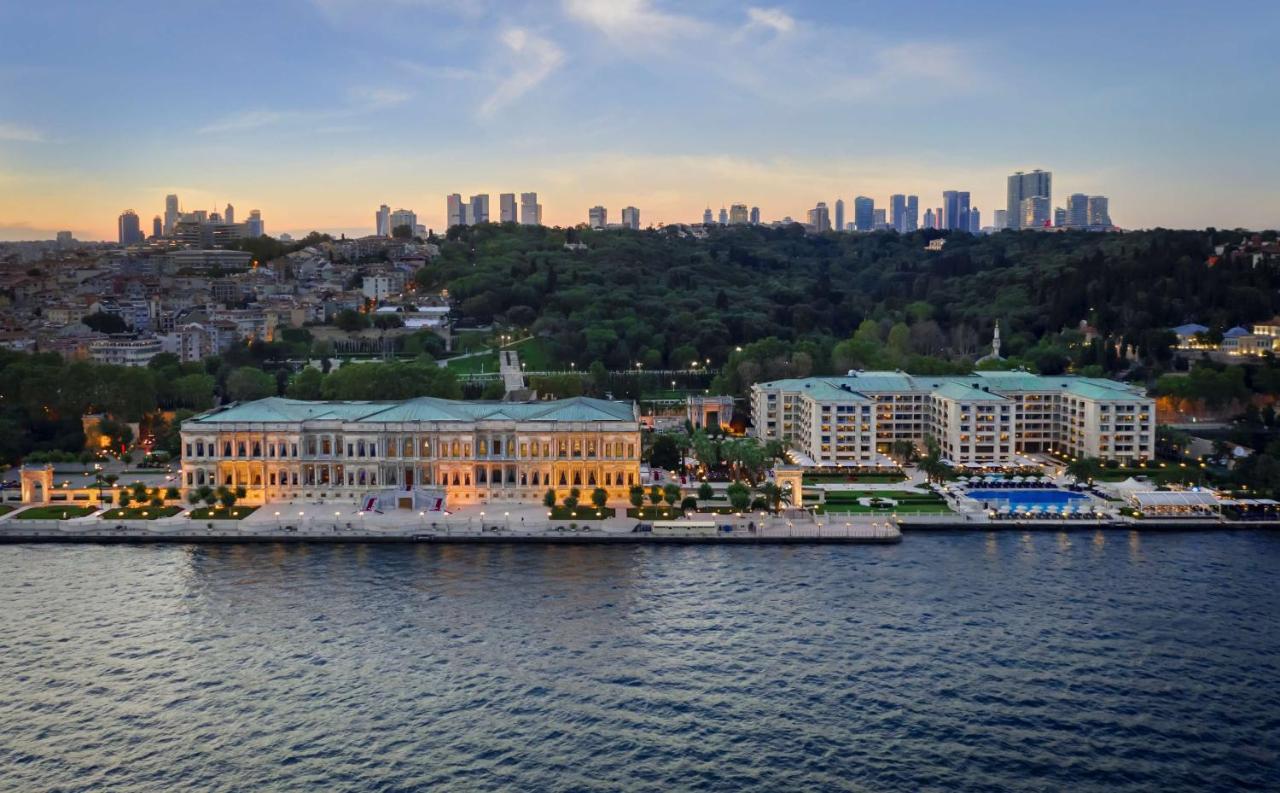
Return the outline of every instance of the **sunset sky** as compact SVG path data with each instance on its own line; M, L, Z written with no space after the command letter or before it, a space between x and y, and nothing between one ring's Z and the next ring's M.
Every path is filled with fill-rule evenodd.
M269 232L371 234L378 204L412 208L430 228L443 225L446 193L492 193L505 192L538 191L548 224L582 223L591 205L640 207L643 224L698 220L702 209L740 202L760 206L765 220L802 216L814 203L870 194L881 206L892 192L919 193L921 210L938 204L943 189L969 189L987 224L1003 203L1006 174L1038 167L1054 171L1055 205L1069 192L1106 193L1114 221L1125 227L1280 226L1280 47L1280 2L1260 2L911 2L676 3L659 0L469 0L283 0L279 2L0 2L0 240L46 238L66 228L82 239L114 238L116 215L135 208L148 230L167 193L179 193L184 208L261 209Z

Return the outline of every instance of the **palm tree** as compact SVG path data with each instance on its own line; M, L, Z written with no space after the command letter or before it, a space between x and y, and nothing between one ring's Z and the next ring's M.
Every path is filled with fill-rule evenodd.
M918 468L925 473L928 483L941 482L948 478L952 472L951 467L942 461L940 448L936 440L929 436L926 440L926 454L918 461Z
M1068 463L1065 469L1066 474L1070 476L1078 483L1082 484L1091 482L1098 472L1100 468L1100 462L1095 458L1080 457L1075 459Z
M792 500L791 493L774 482L765 482L757 487L757 490L769 505L772 512L778 512L783 504L791 504Z
M914 461L916 457L916 452L914 444L908 440L902 439L893 442L891 449L891 454L901 465L906 465Z

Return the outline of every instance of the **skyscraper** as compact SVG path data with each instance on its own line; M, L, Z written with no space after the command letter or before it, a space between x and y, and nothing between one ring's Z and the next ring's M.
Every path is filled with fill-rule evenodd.
M916 231L919 227L919 211L918 196L914 195L908 195L906 203L906 210L905 225L902 230L909 233Z
M1088 225L1088 195L1077 193L1068 197L1065 212L1066 226L1074 228L1082 228Z
M969 210L968 223L968 231L972 234L978 234L981 230L981 224L980 211L977 207L973 207Z
M390 237L390 206L383 204L379 208L375 214L375 235L381 237Z
M178 220L180 216L179 200L177 194L170 194L166 196L165 202L164 223L163 228L164 236L170 236L173 232L174 225Z
M489 198L488 194L480 194L471 196L470 205L470 211L468 215L468 220L470 225L475 225L489 222Z
M814 209L809 210L808 215L808 224L813 232L819 233L826 232L831 230L831 223L829 211L825 202L819 202Z
M160 214L153 217L152 232L152 236L157 239L163 236L163 223Z
M1020 171L1008 177L1007 184L1007 202L1006 209L1011 228L1017 229L1023 227L1023 200L1032 197L1043 197L1051 204L1052 196L1052 172L1037 169L1028 174Z
M1007 209L995 209L993 215L993 227L995 231L1001 231L1008 228L1007 213Z
M516 198L514 193L501 193L499 197L500 201L500 223L517 222Z
M871 231L874 227L874 199L864 196L859 196L854 199L854 222L856 230L861 231Z
M719 212L718 221L719 225L723 226L728 224L728 214L726 208L722 206Z
M604 206L598 205L589 209L589 216L588 223L590 227L600 229L606 227L607 223L607 210Z
M223 216L223 221L228 224L235 224L235 211L233 205L227 203Z
M263 236L265 233L265 225L260 210L254 209L249 212L249 217L246 223L246 235L254 238Z
M1091 227L1110 227L1113 225L1109 214L1109 201L1106 196L1089 196L1087 208L1087 224Z
M1051 218L1050 198L1042 196L1031 196L1021 200L1019 229L1041 229L1047 226Z
M749 222L753 225L758 225L760 222L760 211L758 206L753 206L750 211L750 217Z
M520 218L521 225L541 225L542 206L537 202L537 192L527 192L521 194Z
M640 228L640 214L638 209L633 206L623 207L621 214L621 223L626 228L637 230Z
M447 196L447 224L450 228L456 226L465 225L466 221L464 215L462 199L460 194L455 193ZM390 228L387 233L385 236L389 236Z
M942 216L939 224L942 229L969 231L969 209L970 193L966 191L959 191L951 190L943 192L943 201Z
M713 220L713 214L711 209L708 207L704 210L703 217L703 221L702 221L704 225L712 225L714 221Z
M408 226L410 237L416 233L417 221L417 217L414 211L406 209L397 209L390 214L389 219L391 234L393 236L398 228L404 226Z
M835 213L834 220L834 227L836 231L843 232L845 229L845 223L844 219L845 211L845 205L843 199L837 199L834 206Z
M1067 210L1062 207L1055 207L1053 211L1053 226L1059 228L1063 228L1068 225L1067 216Z
M932 209L926 209L923 220L924 228L929 229L936 228L935 214Z
M143 236L141 231L139 217L132 209L126 209L118 218L118 240L121 245L133 245L143 241Z
M907 230L905 226L906 218L906 197L902 194L893 194L890 198L890 223L893 228L901 233Z
M875 208L873 211L873 228L877 230L882 230L888 227L886 211L884 208Z
M730 225L740 225L748 223L750 217L748 209L745 204L732 204L730 208L729 221Z

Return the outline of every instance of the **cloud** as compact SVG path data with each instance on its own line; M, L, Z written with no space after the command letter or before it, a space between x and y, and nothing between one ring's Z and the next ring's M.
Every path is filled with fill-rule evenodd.
M239 132L278 124L295 116L297 114L281 111L255 110L237 112L199 128L197 132L201 134L212 134L230 132Z
M749 7L747 11L748 20L746 28L767 28L779 33L785 34L794 30L796 23L795 19L781 9L775 8L769 8Z
M30 142L35 143L42 142L46 139L40 132L29 127L13 123L0 121L0 141L25 142Z
M597 29L616 42L635 44L665 38L676 33L692 33L704 30L705 26L695 18L668 13L655 9L648 0L564 0L564 10L571 18Z
M55 229L42 228L25 221L7 221L0 219L0 241L41 241L54 239L56 235Z
M564 61L564 52L552 42L522 28L511 28L501 35L501 40L517 62L478 109L480 117L488 117L536 87L554 72Z
M363 87L354 89L351 93L353 97L363 110L379 109L398 105L408 101L413 96L408 92L390 88L376 87L372 88Z

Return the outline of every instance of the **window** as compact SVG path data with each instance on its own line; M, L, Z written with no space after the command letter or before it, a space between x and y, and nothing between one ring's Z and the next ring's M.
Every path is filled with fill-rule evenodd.
M242 458L246 457L246 443L243 441L238 441L236 445L236 456Z
M258 458L262 457L262 449L260 441L255 441L253 445L253 457Z

